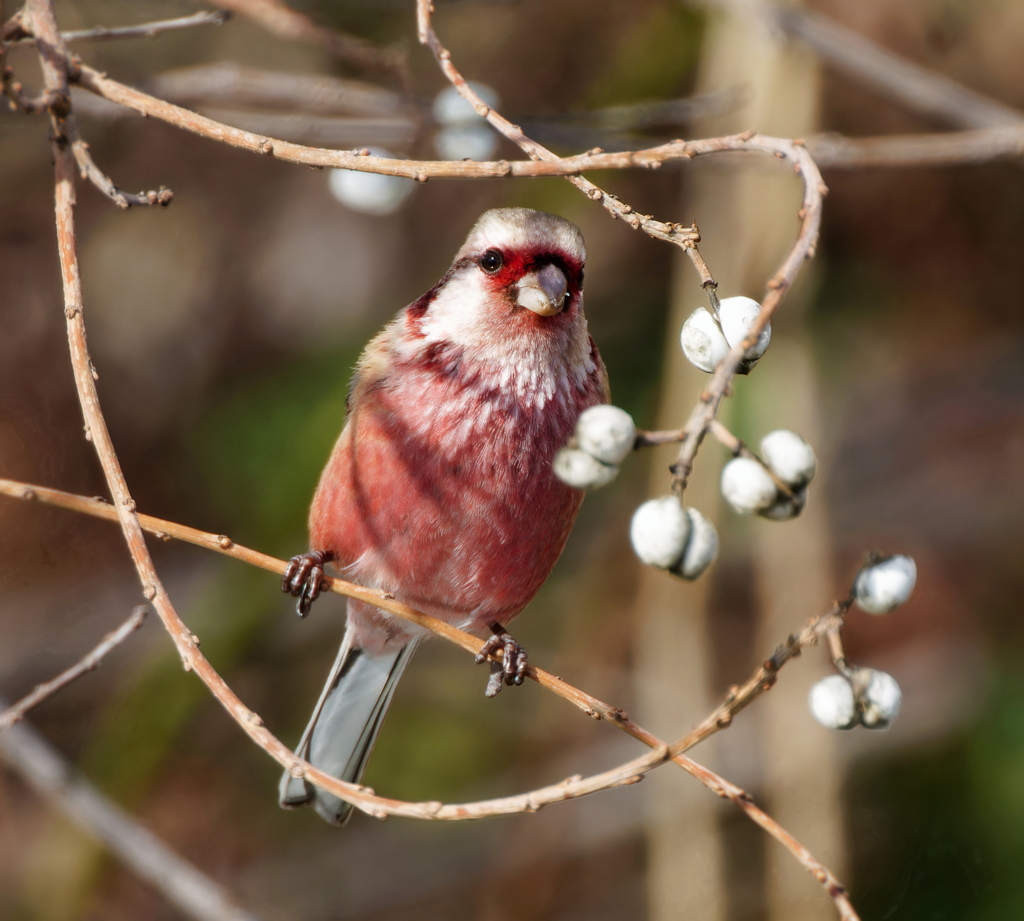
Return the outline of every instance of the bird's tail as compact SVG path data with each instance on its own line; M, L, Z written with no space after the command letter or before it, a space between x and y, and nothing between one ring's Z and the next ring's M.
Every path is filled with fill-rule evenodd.
M352 644L351 631L347 631L327 682L295 753L327 774L352 783L359 783L373 749L397 685L418 643L415 638L401 649L375 656ZM312 803L317 813L327 821L340 825L347 821L353 808L350 804L317 788L302 778L294 778L286 771L280 783L279 802L282 807L295 807Z

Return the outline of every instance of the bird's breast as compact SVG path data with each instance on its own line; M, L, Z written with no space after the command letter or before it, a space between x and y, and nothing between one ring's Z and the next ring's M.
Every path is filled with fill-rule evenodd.
M554 453L568 441L581 409L604 400L598 382L587 377L581 385L567 380L531 401L519 398L514 389L455 369L455 374L431 369L412 370L368 391L352 413L322 478L311 514L312 546L332 550L354 579L386 589L408 603L459 624L512 618L538 590L562 551L583 496L563 484L550 471Z

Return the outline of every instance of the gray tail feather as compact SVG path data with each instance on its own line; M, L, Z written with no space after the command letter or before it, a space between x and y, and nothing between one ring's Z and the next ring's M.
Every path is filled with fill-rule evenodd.
M359 782L373 749L397 685L418 643L416 638L399 650L374 657L353 645L347 631L327 682L295 753L327 774L352 783ZM320 790L301 778L295 778L285 771L280 784L279 801L282 807L295 807L312 803L317 813L328 822L343 824L350 817L353 806Z

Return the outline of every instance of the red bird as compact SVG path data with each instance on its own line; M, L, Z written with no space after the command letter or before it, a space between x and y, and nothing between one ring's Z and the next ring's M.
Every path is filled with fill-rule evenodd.
M486 696L497 694L503 682L521 684L528 663L525 653L503 629L536 594L563 550L583 496L557 479L551 469L555 452L569 441L580 412L609 398L607 375L583 314L584 241L577 227L559 217L524 209L498 209L482 215L446 274L431 290L403 310L365 347L349 391L347 420L315 492L309 518L311 551L292 558L282 588L299 598L298 611L303 617L320 591L324 564L331 563L349 580L390 592L403 602L461 628L490 636L488 651L503 648L503 664L493 663ZM346 632L335 664L296 752L320 769L346 781L359 782L398 681L425 632L368 604L350 598ZM349 817L351 806L286 773L279 794L283 807L311 803L323 818L340 824Z

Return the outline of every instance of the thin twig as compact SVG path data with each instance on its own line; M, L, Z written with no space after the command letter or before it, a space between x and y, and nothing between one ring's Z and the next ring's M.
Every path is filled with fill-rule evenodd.
M776 8L776 20L783 30L805 42L837 69L920 113L962 128L975 129L1003 126L1024 121L1024 114L967 87L957 81L908 60L820 13L792 8Z
M96 448L114 501L114 506L146 595L152 602L181 655L186 670L194 670L245 731L273 757L295 774L375 815L386 814L418 815L431 818L467 818L466 810L437 804L405 804L373 796L368 790L330 778L299 759L264 728L258 716L246 708L199 651L197 638L188 630L175 611L157 575L144 540L142 528L121 470L99 405L85 335L73 216L74 200L73 162L64 137L55 131L54 150L56 165L56 210L59 252L64 283L65 307L73 368L88 432ZM769 817L752 805L745 793L679 753L673 760L720 795L728 796L788 847L825 886L844 919L857 917L831 875ZM623 713L567 685L559 693L596 716L606 719L650 746L654 752L616 771L612 780L605 774L600 780L605 785L631 781L633 777L664 762L667 750L662 742L631 722ZM66 95L68 59L56 27L51 0L29 0L33 31L38 40L48 90ZM567 789L579 783L575 778L557 786L559 798L564 798ZM409 609L410 621L425 618ZM799 243L793 252L805 257L809 249L802 252ZM553 676L547 676L551 684L566 684ZM767 301L762 313L766 321L770 310ZM777 289L787 284L784 275ZM53 112L55 120L65 113ZM634 772L623 778L622 770ZM539 670L532 669L537 681Z
M930 134L851 138L835 134L823 134L807 139L808 150L822 169L848 169L938 166L981 163L1024 156L1024 124L968 131Z
M218 0L217 4L251 20L278 38L310 44L323 48L334 57L363 70L390 73L405 85L409 78L405 52L399 47L381 48L366 40L314 22L308 16L293 9L281 0Z
M526 676L595 718L606 721L652 748L652 752L613 770L587 778L574 777L548 787L514 796L474 803L445 805L438 803L405 803L373 796L372 791L329 778L294 756L287 767L374 816L395 815L417 818L453 820L537 810L543 806L639 780L643 774L665 763L668 748L664 742L628 718L623 712L531 664ZM857 916L837 881L806 849L753 803L745 792L682 754L700 739L688 743L687 735L672 748L684 746L672 753L672 760L715 792L731 800L786 847L830 893L843 921L855 921ZM365 588L337 578L324 578L325 588L338 594L362 600L431 631L475 655L483 644L480 639L397 601L389 593ZM147 515L137 515L142 528L162 539L179 539L281 575L288 563L235 543L226 535L218 535ZM111 521L118 520L117 510L105 501L0 478L0 494L25 501L36 501ZM704 737L723 727L724 714L733 707L729 718L772 685L756 675L744 688L756 682L756 690L742 692L721 706L694 730ZM821 616L800 634L799 643L810 645L812 627L817 624L815 639L831 622L832 610ZM785 654L776 652L774 673L799 652L791 637ZM249 735L280 762L277 753L257 738L249 724L240 723ZM214 694L234 717L236 711L211 687ZM251 714L252 719L262 724L257 715ZM189 633L196 645L199 638ZM206 681L198 667L194 669ZM277 740L265 733L279 747Z
M109 633L91 650L76 663L47 682L38 685L27 695L13 705L0 712L0 733L25 717L27 713L45 700L83 675L97 668L105 656L122 643L142 625L148 610L147 605L138 605L127 619L115 630Z
M836 601L829 610L809 621L799 634L789 636L743 685L732 688L722 704L700 723L671 745L670 749L673 754L686 751L698 744L714 733L729 726L736 715L776 683L778 672L788 662L801 655L804 648L818 643L823 637L830 641L833 636L837 636L843 624L844 617L854 600L850 597L842 601Z
M977 129L1020 123L1024 118L1024 113L975 91L948 77L908 60L821 13L757 0L704 0L705 5L730 8L741 14L762 20L771 28L803 41L833 67L887 97L895 100L914 111L961 128Z
M785 142L773 145L771 151L777 158L790 160L796 173L804 182L803 206L800 210L801 227L797 240L783 264L770 281L760 313L750 328L746 339L736 345L719 365L708 389L704 392L686 424L678 458L673 467L673 490L681 497L691 472L695 456L746 351L756 340L781 302L804 262L813 255L817 242L822 197L826 190L816 165L802 144ZM463 97L497 130L536 160L558 160L557 156L525 135L520 129L483 102L452 63L450 53L441 43L433 28L431 0L417 0L417 16L420 42L430 47L443 72ZM714 306L716 283L696 247L699 237L694 224L689 240L676 235L679 225L665 224L645 215L637 215L631 208L580 176L567 176L570 182L616 217L625 218L634 229L640 229L651 236L681 246L691 259ZM758 139L754 132L739 136L753 143Z
M115 203L118 207L126 210L132 206L167 206L173 199L174 195L173 191L163 186L156 190L135 194L123 192L97 165L91 156L90 147L81 137L78 125L77 116L71 112L63 121L65 135L79 168L80 175L92 183L98 190Z
M708 427L709 432L736 457L742 457L755 461L768 473L781 493L789 498L793 498L794 494L792 488L778 477L765 461L716 418L711 421ZM646 447L650 447L681 442L687 437L686 427L675 430L658 430L654 431L638 430L634 443L634 450Z
M431 49L443 73L465 100L501 134L515 144L533 160L554 162L560 159L555 153L525 135L520 126L512 123L480 98L452 62L450 53L442 44L433 28L431 0L416 0L419 41ZM621 218L634 227L653 237L679 246L688 252L694 250L699 239L696 227L686 228L676 223L655 220L651 215L638 214L631 206L579 175L566 175L566 179L590 199L600 204L615 218ZM660 159L645 161L639 158L634 165L655 169L660 167L664 161Z
M259 921L254 915L239 907L224 888L174 851L169 846L82 777L52 745L26 724L12 727L0 735L0 759L42 797L56 807L87 834L103 844L140 878L150 884L183 913L197 921Z
M65 43L141 38L153 38L171 31L207 25L221 25L230 19L233 14L228 10L219 10L212 12L202 12L179 18L155 21L134 26L108 28L100 27L82 30L63 32L61 36ZM34 43L34 38L26 37L20 43L26 45Z
M792 141L751 133L693 141L678 140L644 150L616 152L593 152L545 161L516 160L482 161L413 160L375 157L368 152L336 150L308 147L234 128L113 80L84 64L73 75L75 84L113 102L211 140L297 164L317 167L338 168L405 177L423 182L435 178L482 179L573 176L589 170L655 168L671 161L687 161L702 156L727 152L753 152L796 162L793 152L797 147ZM700 239L690 227L664 225L666 235L678 243ZM623 204L627 222L640 227L641 218Z
M291 73L244 67L232 62L217 62L158 73L148 81L148 89L157 96L190 106L208 104L221 106L254 108L263 107L285 112L298 111L317 114L374 117L405 115L411 119L416 109L401 94L367 82L316 74Z
M734 375L747 350L756 342L760 334L770 321L806 260L812 258L816 249L821 216L822 199L827 190L814 161L802 145L794 142L790 155L794 160L794 171L803 178L804 189L803 204L799 214L801 225L797 240L781 266L767 284L767 291L756 319L749 328L747 337L732 348L716 369L709 386L702 392L683 429L679 453L672 467L674 491L681 497L689 478L697 452L725 396Z

